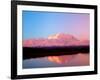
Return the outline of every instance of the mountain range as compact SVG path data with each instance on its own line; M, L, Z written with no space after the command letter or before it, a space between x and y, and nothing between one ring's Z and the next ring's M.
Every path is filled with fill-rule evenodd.
M23 40L23 47L46 47L59 46L76 46L89 45L89 40L79 40L75 37L73 35L61 33L59 33L57 34L52 35L47 37L49 38L45 38L33 39L35 38L31 39Z

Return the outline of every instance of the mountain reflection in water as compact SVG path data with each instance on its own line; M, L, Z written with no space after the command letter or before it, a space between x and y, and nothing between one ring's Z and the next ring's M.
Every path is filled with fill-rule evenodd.
M66 55L62 56L50 56L46 57L49 59L47 60L55 63L62 64L66 63L71 60L74 56L75 55Z
M55 67L60 67L75 66L85 66L89 65L90 60L89 62L90 58L89 57L89 53L85 54L79 53L78 54L70 55L56 56L50 56L46 57L34 58L23 60L23 68L26 68L24 69L29 68L40 68Z

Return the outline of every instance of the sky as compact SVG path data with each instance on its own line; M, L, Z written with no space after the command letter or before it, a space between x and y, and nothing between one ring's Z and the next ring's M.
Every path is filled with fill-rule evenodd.
M46 12L40 11L42 12L38 11L28 11L24 10L22 13L22 22L23 32L22 30L23 38L24 40L28 39L37 38L46 38L51 35L59 33L71 34L72 35L79 39L87 39L89 40L90 20L90 15L87 13L69 13L65 12L67 13L61 12Z

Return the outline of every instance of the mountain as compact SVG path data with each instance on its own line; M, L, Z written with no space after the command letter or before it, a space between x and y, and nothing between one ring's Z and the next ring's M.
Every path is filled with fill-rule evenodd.
M60 33L58 34L56 34L52 35L45 39L40 39L42 38L38 39L33 39L23 40L23 46L26 47L46 47L59 46L74 46L85 45L89 45L89 41L87 40L79 40L73 36L68 34Z
M68 41L73 40L77 40L74 36L67 34L61 33L57 33L59 34L52 35L47 38L50 39L56 39L67 40L67 41L70 40Z

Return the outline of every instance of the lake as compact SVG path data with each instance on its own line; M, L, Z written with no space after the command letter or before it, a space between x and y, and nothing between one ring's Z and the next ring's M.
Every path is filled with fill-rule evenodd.
M56 56L50 56L37 58L25 59L23 59L23 69L34 68L40 68L55 67L67 67L71 66L69 67L74 66L86 66L90 64L90 57L89 53L83 54L85 53L79 53L77 54L68 55Z

